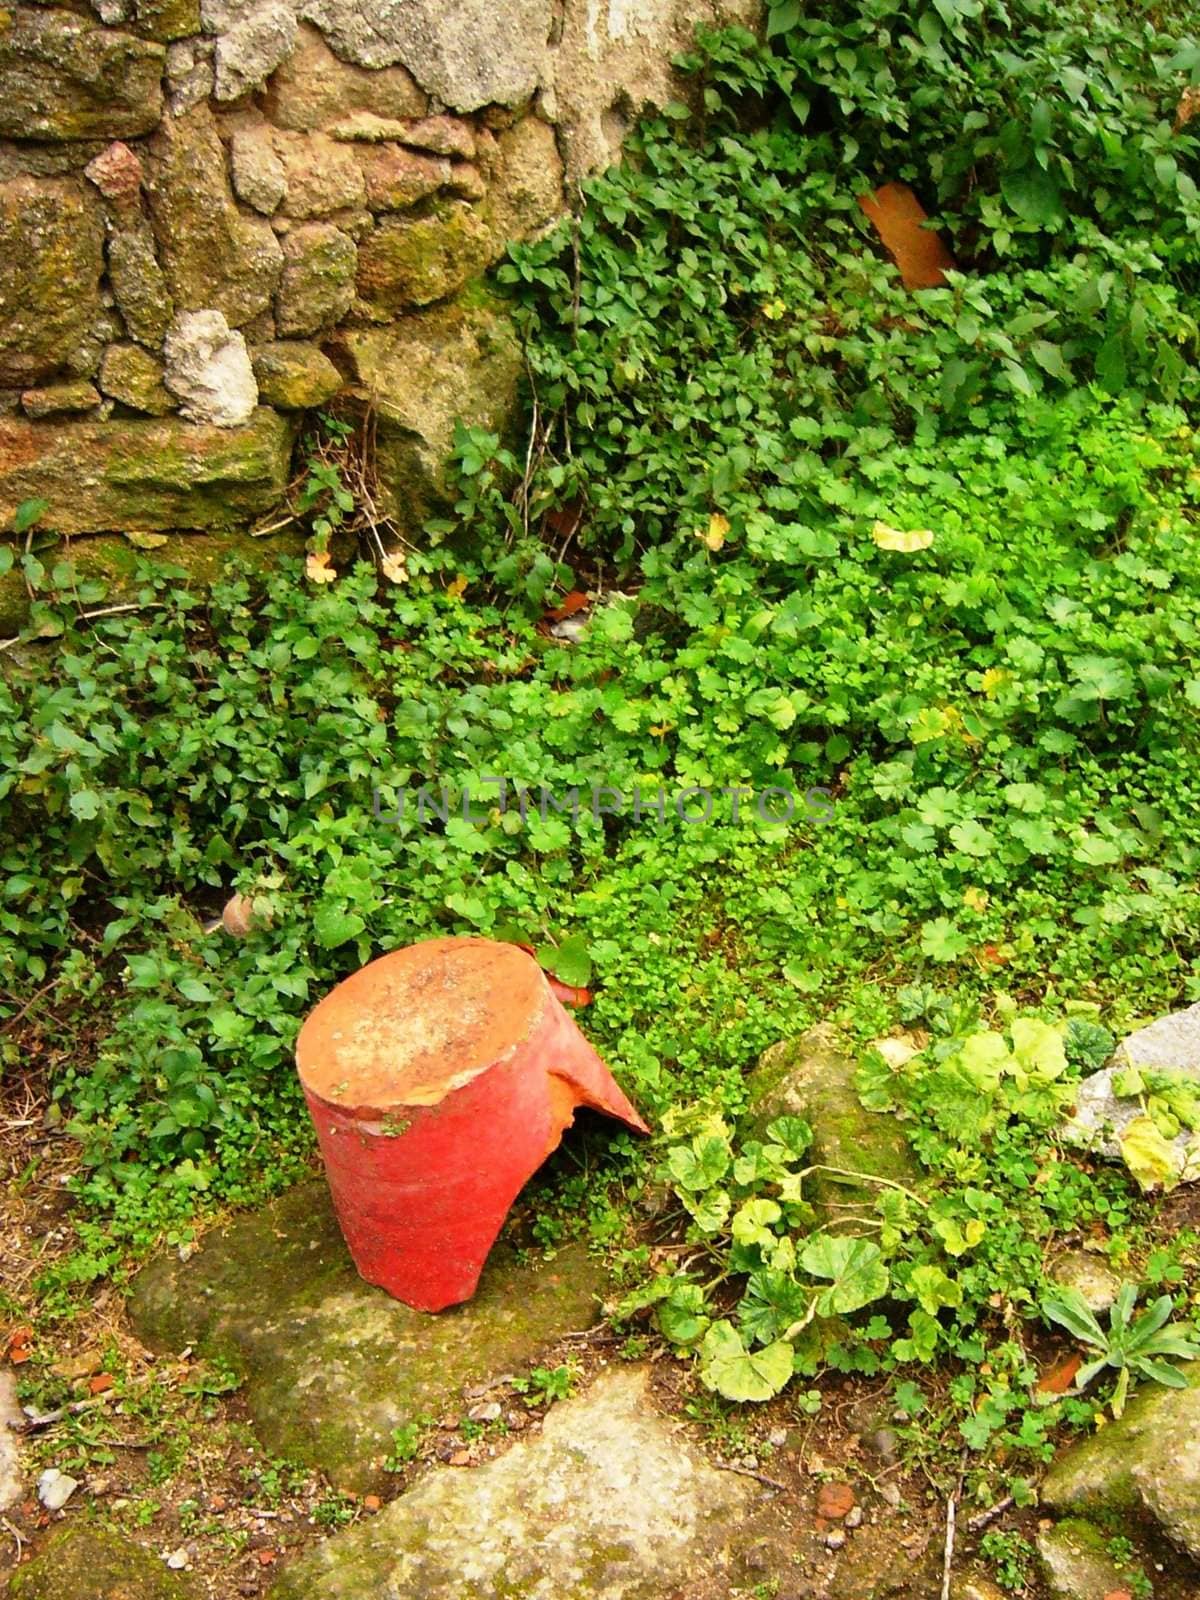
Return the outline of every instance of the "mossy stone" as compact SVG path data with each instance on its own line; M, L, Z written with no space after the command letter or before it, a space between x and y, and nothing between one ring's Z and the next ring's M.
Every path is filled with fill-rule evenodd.
M505 307L476 284L451 303L405 317L387 328L344 330L336 347L352 377L354 392L376 412L377 473L386 509L410 537L418 537L424 521L445 507L449 497L446 475L457 421L509 438L516 418L524 360L515 327Z
M1156 1524L1176 1545L1200 1562L1200 1361L1180 1368L1189 1386L1180 1390L1144 1383L1119 1419L1067 1449L1053 1463L1042 1485L1042 1501L1053 1509L1113 1520Z
M1086 1520L1072 1516L1042 1530L1037 1537L1038 1555L1046 1588L1051 1600L1107 1600L1110 1595L1130 1588L1130 1567L1118 1565L1109 1551L1110 1536Z
M163 383L163 364L138 344L118 344L107 347L102 358L99 379L101 389L105 394L134 410L153 416L165 416L176 410L176 402Z
M180 418L125 418L37 423L11 418L0 419L0 530L11 530L16 509L27 499L40 498L49 503L42 525L60 534L79 534L117 530L128 532L235 527L271 509L281 498L288 484L296 423L269 409L260 407L244 426L227 428L189 423Z
M102 315L99 289L103 269L104 224L99 198L77 179L20 177L0 184L0 387L28 387L68 371L79 377L93 326Z
M136 0L135 17L137 28L151 39L167 43L197 35L201 32L201 14L199 0Z
M108 242L108 264L110 281L116 305L131 337L155 351L161 346L174 314L174 304L162 268L157 259L153 236L147 224L141 221L115 233Z
M251 353L253 369L261 402L287 410L303 410L323 404L337 393L343 382L337 367L314 345L301 341L279 341L254 348Z
M326 223L312 223L293 229L286 237L283 248L283 270L275 307L278 332L286 337L311 335L332 327L346 314L352 304L357 263L357 250L354 240L341 229Z
M0 27L0 139L64 141L127 139L151 133L161 117L165 51L162 44L95 24L94 20L59 8L19 6L3 12Z
M146 186L153 229L175 312L218 309L235 329L269 309L282 269L282 253L274 232L265 218L243 214L236 205L229 182L226 154L207 104L197 105L179 116L167 116L149 143Z
M832 1031L823 1025L796 1039L782 1042L766 1051L748 1081L748 1121L757 1137L771 1120L782 1115L800 1116L813 1127L814 1139L807 1161L844 1172L864 1174L919 1192L924 1174L897 1119L866 1110L855 1089L856 1061L841 1049ZM847 1222L855 1213L844 1208L873 1207L879 1187L822 1172L811 1175L806 1191L815 1207Z
M526 1366L562 1334L591 1326L603 1277L582 1247L569 1246L548 1263L522 1264L506 1244L494 1248L473 1301L434 1316L415 1311L359 1278L341 1236L324 1182L301 1185L257 1214L240 1218L208 1240L186 1264L170 1253L145 1267L135 1284L129 1310L138 1335L157 1350L193 1347L228 1360L246 1381L246 1399L259 1435L270 1450L324 1470L339 1487L359 1492L378 1489L387 1482L383 1466L395 1427L439 1413L458 1400L464 1385Z
M519 1441L504 1455L470 1472L436 1469L376 1517L300 1557L270 1592L270 1600L351 1600L402 1595L408 1600L656 1600L692 1592L697 1579L716 1583L731 1577L746 1520L761 1492L743 1478L715 1470L671 1422L654 1409L645 1368L600 1372L586 1394L552 1405L539 1436Z
M374 311L391 314L425 306L448 297L480 273L501 250L485 220L467 203L447 203L423 217L384 219L362 242L359 248L357 287L360 299Z
M193 1600L197 1592L190 1581L168 1570L152 1553L129 1538L87 1523L75 1523L56 1534L38 1556L12 1573L7 1590L9 1600Z

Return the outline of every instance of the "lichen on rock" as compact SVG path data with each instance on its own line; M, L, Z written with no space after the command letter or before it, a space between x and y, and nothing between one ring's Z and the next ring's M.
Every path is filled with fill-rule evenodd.
M258 1214L241 1218L206 1242L186 1264L170 1253L142 1271L129 1308L139 1335L157 1349L180 1349L189 1344L230 1361L246 1380L246 1398L258 1433L270 1449L321 1468L340 1486L360 1492L381 1487L393 1428L424 1415L437 1415L464 1385L531 1362L562 1334L591 1326L601 1280L582 1248L570 1247L542 1265L522 1265L504 1244L494 1249L474 1300L435 1317L414 1311L358 1278L338 1229L324 1183L302 1185Z
M165 56L163 46L133 34L105 28L67 10L37 6L7 11L0 32L0 137L21 140L127 139L152 132L162 110L161 80Z
M0 184L0 387L26 387L65 373L83 377L93 368L88 346L93 325L102 314L100 282L104 267L103 249L104 229L99 198L89 185L68 177L19 177Z
M9 1600L192 1600L197 1593L190 1580L169 1571L153 1554L130 1538L87 1523L76 1523L57 1532L38 1556L12 1573L7 1590Z
M503 305L479 287L454 302L406 318L384 329L346 329L337 340L359 400L376 412L377 472L388 513L415 534L428 516L445 507L448 494L446 475L457 420L507 437L516 413L523 360L515 328Z
M359 249L357 284L358 296L374 311L392 316L450 297L484 269L498 253L496 242L485 220L470 205L456 201L443 204L426 216L383 220L364 240Z

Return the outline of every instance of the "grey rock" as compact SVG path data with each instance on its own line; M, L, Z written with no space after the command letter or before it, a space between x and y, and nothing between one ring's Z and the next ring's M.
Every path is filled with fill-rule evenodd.
M636 1596L672 1595L702 1572L717 1577L726 1565L730 1537L756 1498L744 1479L712 1469L691 1443L653 1409L645 1368L603 1372L583 1396L553 1406L538 1437L518 1442L506 1454L468 1474L443 1471L430 1474L366 1525L327 1541L300 1559L271 1591L271 1600L346 1600L357 1595L520 1595L523 1600L633 1600Z
M23 1491L23 1478L20 1453L15 1430L23 1428L26 1420L18 1399L16 1377L12 1371L0 1372L0 1512L3 1512L21 1498Z
M270 73L290 55L296 40L296 17L288 0L264 0L216 39L214 94L219 101L234 101L264 84Z
M370 7L353 0L301 0L300 16L318 26L338 56L357 65L377 68L403 64L422 88L455 111L469 112L491 104L515 105L527 100L536 88L554 17L552 0L459 0L451 8L436 0L376 0Z
M179 116L212 96L215 81L214 46L211 40L193 38L172 43L167 49L166 72L170 109L173 115Z
M287 176L284 164L276 151L273 131L268 125L235 129L230 142L230 163L233 188L239 199L261 213L268 216L275 212L287 191Z
M1051 1280L1060 1287L1077 1290L1093 1314L1102 1314L1112 1306L1123 1281L1094 1253L1081 1249L1066 1251L1052 1263L1049 1273Z
M61 1510L79 1487L79 1480L55 1468L51 1467L44 1470L38 1479L37 1492L39 1501L50 1512Z
M1121 1138L1130 1125L1143 1112L1137 1099L1117 1098L1113 1088L1113 1076L1132 1067L1148 1068L1200 1082L1200 1003L1168 1015L1133 1033L1119 1044L1109 1065L1083 1079L1076 1092L1075 1113L1064 1128L1064 1137L1104 1159L1115 1161L1121 1160ZM1200 1177L1200 1136L1185 1128L1173 1142L1181 1173L1190 1178Z
M139 1336L157 1349L181 1349L188 1344L226 1359L246 1378L245 1397L259 1435L270 1450L322 1468L340 1486L360 1492L378 1489L388 1481L382 1466L394 1427L422 1416L443 1416L468 1384L531 1364L564 1333L591 1326L601 1277L584 1250L570 1247L549 1263L522 1266L502 1243L493 1251L473 1301L435 1317L419 1313L364 1282L354 1270L322 1183L304 1184L264 1209L208 1236L187 1263L170 1252L141 1272L129 1308Z
M1181 1369L1190 1386L1175 1390L1150 1384L1143 1386L1120 1417L1099 1433L1080 1440L1056 1458L1042 1485L1042 1502L1056 1510L1095 1517L1099 1520L1125 1519L1152 1523L1195 1560L1200 1560L1200 1362Z
M151 132L162 110L161 80L165 54L162 45L129 34L104 28L65 10L21 7L7 13L0 35L0 137L28 140L126 139Z
M188 420L232 428L248 421L256 409L258 393L244 336L230 329L224 314L214 309L177 314L164 343L164 384L180 400L182 413Z

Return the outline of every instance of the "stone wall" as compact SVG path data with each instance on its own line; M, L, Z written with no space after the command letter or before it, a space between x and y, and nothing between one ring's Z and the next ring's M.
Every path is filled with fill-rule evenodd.
M522 361L510 324L481 279L509 244L552 223L585 173L614 160L631 119L645 103L679 93L668 64L700 20L750 20L756 0L749 0L499 0L23 0L0 11L0 530L29 497L48 501L44 524L65 536L243 527L277 505L289 479L301 414L345 391L376 404L384 487L401 522L413 527L435 507L455 417L497 428L513 407Z

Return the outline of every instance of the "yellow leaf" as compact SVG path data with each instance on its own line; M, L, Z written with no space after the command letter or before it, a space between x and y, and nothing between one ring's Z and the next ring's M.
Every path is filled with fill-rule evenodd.
M1175 1188L1180 1178L1180 1164L1174 1147L1162 1134L1150 1116L1144 1115L1132 1119L1120 1139L1121 1154L1128 1168L1144 1192L1160 1187L1166 1190Z
M727 518L719 513L713 513L710 517L707 530L697 530L697 536L703 539L709 551L719 551L723 546L731 526Z
M125 540L137 548L146 550L158 548L166 544L168 539L163 534L144 532L128 532L124 534Z
M393 551L385 555L381 563L381 573L390 583L397 584L405 582L408 576L403 551Z
M929 547L934 541L934 533L928 529L904 531L895 528L881 521L876 521L872 528L872 539L879 548L897 553L910 554Z
M329 583L334 581L337 576L336 570L330 565L330 557L328 551L310 551L306 558L306 575L310 581L317 583Z
M981 690L984 694L990 697L1010 679L1011 675L1006 669L992 667L986 670L982 675L980 684Z
M964 904L970 909L977 912L984 912L989 902L989 897L986 892L973 885L965 889L963 897Z
M460 576L447 586L447 593L453 600L461 600L469 582L466 576Z

